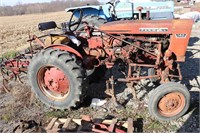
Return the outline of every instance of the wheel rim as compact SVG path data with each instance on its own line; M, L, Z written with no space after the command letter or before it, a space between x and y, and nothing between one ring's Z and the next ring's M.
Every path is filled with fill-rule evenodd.
M70 91L70 85L68 77L67 77L61 69L55 66L42 66L44 67L40 68L37 74L37 81L39 88L42 92L45 95L49 98L53 100L60 101L64 100L68 95Z
M160 100L158 104L158 110L161 115L166 117L170 117L174 116L178 114L184 109L185 103L185 99L184 95L178 92L171 92L173 93L169 93L163 96Z

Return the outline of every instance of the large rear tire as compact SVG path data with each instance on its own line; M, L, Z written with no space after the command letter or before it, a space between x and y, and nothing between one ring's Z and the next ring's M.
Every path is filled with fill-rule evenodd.
M157 119L159 120L168 121L177 119L186 113L189 107L190 101L190 94L187 88L184 86L180 84L173 82L168 82L170 83L166 83L159 86L151 93L149 100L148 109L149 109L149 113Z
M28 73L28 77L33 91L40 100L45 104L50 107L57 109L67 109L71 107L75 107L77 103L81 100L80 99L84 86L83 84L85 76L85 72L80 65L78 65L77 61L75 56L65 51L61 51L56 49L49 49L45 50L42 50L41 52L34 56L29 66Z

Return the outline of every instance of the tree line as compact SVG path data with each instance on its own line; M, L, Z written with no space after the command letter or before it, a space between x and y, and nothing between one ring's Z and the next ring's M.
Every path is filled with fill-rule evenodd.
M22 15L27 14L44 13L49 12L64 11L66 8L80 6L84 6L89 4L92 5L97 5L101 4L97 1L99 0L54 0L49 3L39 3L27 4L23 4L19 3L14 6L0 6L0 16L5 16Z

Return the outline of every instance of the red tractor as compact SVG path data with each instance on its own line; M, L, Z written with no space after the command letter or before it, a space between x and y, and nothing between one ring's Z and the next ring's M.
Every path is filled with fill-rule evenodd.
M28 77L33 91L42 102L51 107L58 109L65 109L76 106L76 104L82 101L83 95L87 90L87 78L94 73L93 72L101 66L106 66L107 69L111 69L117 63L123 64L120 70L125 77L121 78L111 76L106 83L106 94L110 95L115 101L114 87L115 89L115 82L123 82L127 83L127 86L132 88L134 98L137 98L134 87L141 79L149 79L153 82L159 82L161 85L154 89L150 96L148 106L150 114L160 120L171 120L176 119L185 114L189 107L190 101L190 94L186 87L178 83L172 82L176 79L181 80L182 76L179 64L179 62L185 62L185 55L191 32L193 21L191 20L124 20L111 22L96 26L95 23L82 21L82 11L78 8L75 12L80 11L80 16L77 21L73 19L74 13L72 15L68 23L63 23L60 31L53 31L46 35L39 37L34 35L29 41L36 41L42 46L39 48L34 48L31 44L31 50L25 54L19 56L12 60L3 61L1 66L2 70L8 69L14 73L9 76L17 75L21 72L27 71L28 67ZM55 22L39 23L39 29L43 31L56 28L57 26ZM29 59L23 60L20 58L29 56ZM46 37L44 41L41 40L42 37Z

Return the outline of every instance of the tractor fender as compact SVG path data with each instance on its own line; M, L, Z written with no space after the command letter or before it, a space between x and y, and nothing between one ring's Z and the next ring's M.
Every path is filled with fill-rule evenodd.
M71 47L67 46L68 45L57 44L56 45L52 45L45 48L46 49L50 48L54 49L58 49L66 51L74 54L82 59L83 59L83 56L76 50Z

